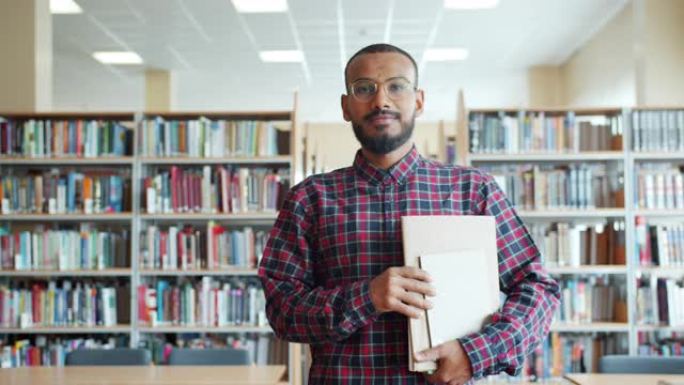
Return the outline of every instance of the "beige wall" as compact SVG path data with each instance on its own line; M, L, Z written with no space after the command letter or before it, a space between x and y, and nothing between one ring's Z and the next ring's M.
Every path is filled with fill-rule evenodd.
M145 109L148 111L157 111L161 112L174 110L174 98L173 75L170 71L166 70L152 69L145 70Z
M351 165L356 152L360 146L354 135L350 123L305 123L302 128L307 138L307 175L311 174L311 155L316 153L317 163L316 168L317 172L328 171ZM417 121L412 139L420 153L424 156L432 155L443 156L441 152L440 122L425 122ZM445 122L444 126L447 133L454 132L454 122Z
M570 106L629 106L642 105L651 106L684 104L684 0L633 0L598 32L565 63L561 67L561 74L563 91L563 104Z
M558 66L536 66L528 69L528 106L535 108L551 108L563 105L563 88L561 74L561 68Z
M628 4L583 46L571 56L569 60L561 66L561 76L563 87L563 104L570 106L628 106L636 104L635 66L633 52L633 28L632 5Z
M0 62L0 94L0 110L27 111L41 111L50 110L52 106L52 25L48 0L2 0L4 12L0 12L0 51L2 55Z
M684 0L639 0L644 2L644 14L643 61L643 85L639 91L641 102L646 105L684 105Z

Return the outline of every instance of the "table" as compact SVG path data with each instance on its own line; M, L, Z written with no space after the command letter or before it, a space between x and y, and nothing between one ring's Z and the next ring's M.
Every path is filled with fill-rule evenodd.
M564 377L574 384L581 385L684 385L684 375L649 374L568 374Z
M216 385L220 384L235 385L255 385L278 384L286 370L285 366L279 365L271 366L82 366L60 367L28 367L0 369L0 384L5 385L121 385L160 385L164 384L175 385Z

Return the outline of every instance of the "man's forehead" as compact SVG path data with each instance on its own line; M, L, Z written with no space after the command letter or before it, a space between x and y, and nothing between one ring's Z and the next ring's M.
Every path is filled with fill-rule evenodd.
M413 65L410 59L402 54L394 52L383 52L379 53L370 53L359 55L350 62L347 74L350 81L353 81L358 78L367 77L372 78L379 75L387 78L396 77L405 77L410 80L415 78Z

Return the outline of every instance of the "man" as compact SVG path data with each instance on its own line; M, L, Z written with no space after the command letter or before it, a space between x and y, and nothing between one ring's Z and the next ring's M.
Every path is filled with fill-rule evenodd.
M415 119L423 111L424 93L417 88L417 67L411 56L399 48L384 43L362 48L348 61L345 71L347 94L340 98L344 119L350 121L361 148L356 155L353 166L308 178L290 191L269 238L259 270L266 296L268 318L277 336L290 341L311 344L313 361L310 372L310 384L415 384L434 383L465 384L471 379L504 371L513 375L520 369L525 357L545 336L559 297L559 287L541 269L539 251L509 202L491 177L475 169L441 165L422 159L410 141ZM438 360L438 370L430 374L408 372L407 317L417 317L431 306L428 297L434 295L427 273L403 266L400 218L406 215L494 215L496 220L500 278L500 290L507 294L506 302L481 331L444 344L417 355L416 360Z

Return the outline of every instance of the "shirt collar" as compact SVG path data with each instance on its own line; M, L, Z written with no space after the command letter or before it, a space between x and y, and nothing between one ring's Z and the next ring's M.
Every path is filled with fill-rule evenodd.
M380 169L368 161L363 155L361 150L357 151L354 162L354 167L359 174L373 184L391 184L389 183L403 184L411 174L413 174L418 166L420 157L416 148L415 144L408 153L399 161L387 170Z

